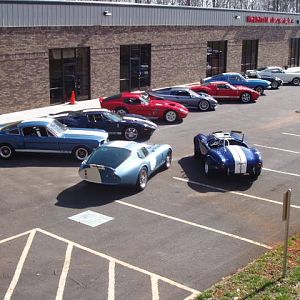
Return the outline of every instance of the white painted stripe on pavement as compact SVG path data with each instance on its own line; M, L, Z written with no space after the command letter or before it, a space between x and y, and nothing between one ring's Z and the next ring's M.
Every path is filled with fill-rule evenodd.
M265 244L264 244L239 236L220 230L210 227L196 223L192 222L186 220L171 216L151 210L141 207L125 202L118 200L116 200L117 203L131 207L149 213L163 217L169 219L182 223L192 226L216 233L236 239L249 243L268 249L272 249L272 247Z
M152 296L152 300L159 300L159 296L158 281L158 277L156 276L152 276L151 278L151 282Z
M29 231L24 232L20 234L18 234L14 236L1 240L0 239L0 244L10 241L23 236L26 235L30 234L32 231L33 230L29 230Z
M64 264L63 267L59 282L58 288L56 296L56 300L62 300L67 277L70 265L71 258L73 246L73 243L69 242L67 247Z
M194 293L184 299L182 300L195 300L195 298L199 295L203 293L199 293L197 294Z
M292 153L296 154L300 154L300 152L296 151L295 151L284 149L274 147L266 146L258 144L254 144L254 146L260 147L262 148L266 148L280 151Z
M227 192L231 194L242 196L244 197L258 200L268 202L282 206L284 204L281 202L269 199L251 195L239 192L227 190L225 189L209 185L193 181L190 181L190 180L177 177L173 177L174 179L188 183L190 183L201 186L206 188L211 189L217 190L223 192ZM300 206L295 205L291 205L291 207L295 208L300 209Z
M299 177L300 177L300 174L285 172L271 169L265 168L263 168L263 170L277 173L288 175Z
M69 240L39 228L36 228L37 231L42 233L55 239L62 241L66 243L71 243L79 249L83 250L96 256L104 258L110 261L111 260L123 266L144 274L151 276L157 276L159 280L160 280L167 283L190 292L197 294L201 292L191 288L179 283L167 278L161 276L140 268L127 263L118 259L116 259L103 253L94 250L76 243L72 242Z
M8 289L5 295L4 300L10 300L16 286L18 282L23 266L27 256L32 243L34 237L36 232L36 230L35 229L30 232L30 233L25 246L22 253L17 266L15 273Z
M300 135L299 134L287 133L283 133L281 134L286 135L293 136L300 137Z
M108 293L108 300L115 300L115 262L114 260L110 260L109 263L109 276Z

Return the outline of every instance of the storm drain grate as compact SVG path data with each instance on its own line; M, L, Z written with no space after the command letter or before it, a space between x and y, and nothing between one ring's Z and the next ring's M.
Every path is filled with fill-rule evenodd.
M107 222L113 220L114 218L95 212L89 210L75 215L68 218L70 219L77 222L93 227L95 227L102 224Z

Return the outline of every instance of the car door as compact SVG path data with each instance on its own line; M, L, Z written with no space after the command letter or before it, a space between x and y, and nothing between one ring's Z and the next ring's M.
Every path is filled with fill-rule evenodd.
M142 103L141 99L137 98L125 98L124 101L125 104L126 102L126 107L131 114L137 114L150 117L152 116L152 112L149 105Z
M28 126L22 128L22 132L24 137L24 148L30 152L59 152L60 150L59 148L58 137L54 136L51 132L49 132L45 126Z
M232 90L230 86L224 83L225 84L218 84L216 88L216 94L215 98L223 100L235 98L235 94L233 90Z
M176 91L171 91L170 95L173 97L169 100L172 100L186 106L191 106L191 96L189 92L184 90L174 90Z

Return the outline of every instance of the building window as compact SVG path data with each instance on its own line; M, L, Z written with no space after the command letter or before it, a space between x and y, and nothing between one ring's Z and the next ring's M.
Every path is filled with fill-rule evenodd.
M75 92L77 100L85 100L90 99L90 53L89 48L85 47L81 48L49 49L49 62L50 84L50 103L60 103L69 101L73 90Z
M120 91L128 91L146 89L150 87L151 79L151 44L147 44L143 45L120 45Z
M222 73L226 72L227 52L227 41L208 41L207 44L207 59L206 76L211 76Z
M292 38L290 39L289 56L288 63L290 67L299 66L300 48L300 38Z
M258 46L258 40L243 40L242 43L242 55L241 68L241 72L245 74L246 70L255 69L257 68Z

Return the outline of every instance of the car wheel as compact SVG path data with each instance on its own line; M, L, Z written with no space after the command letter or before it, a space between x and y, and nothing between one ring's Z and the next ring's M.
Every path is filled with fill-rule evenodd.
M210 166L209 161L207 158L204 164L204 172L207 177L209 177L211 174Z
M115 111L116 113L122 116L126 115L128 112L126 108L118 107L120 108L116 108Z
M200 111L208 111L210 109L210 105L209 101L205 100L201 100L198 104L198 107Z
M257 179L261 173L261 171L258 171L260 172L250 174L250 178L253 180L257 180Z
M140 171L137 179L136 188L139 191L141 191L145 189L147 185L148 179L148 171L146 167L143 167Z
M172 110L170 110L166 112L164 116L164 120L168 123L174 123L176 122L178 118L178 114L174 111Z
M300 78L297 77L292 80L292 84L297 86L300 85Z
M4 144L0 145L0 157L4 159L11 159L13 156L15 152L14 148L11 145L7 144Z
M125 139L130 141L134 141L139 138L139 133L138 129L137 129L134 127L129 127L124 130L124 134L123 134Z
M261 96L264 92L264 88L261 86L257 86L256 88L255 86L255 91L257 91Z
M78 160L81 161L85 160L87 158L91 151L86 147L84 146L79 146L75 148L73 152L74 157Z
M240 99L242 103L248 103L252 101L252 98L250 93L244 92L246 93L241 94Z
M172 152L170 149L166 157L164 165L164 169L169 169L171 165L172 159Z
M202 156L200 150L196 149L196 145L194 140L194 158L197 160L201 160Z
M274 82L271 82L271 88L274 89L278 89L279 85L280 84L276 81L272 81Z

